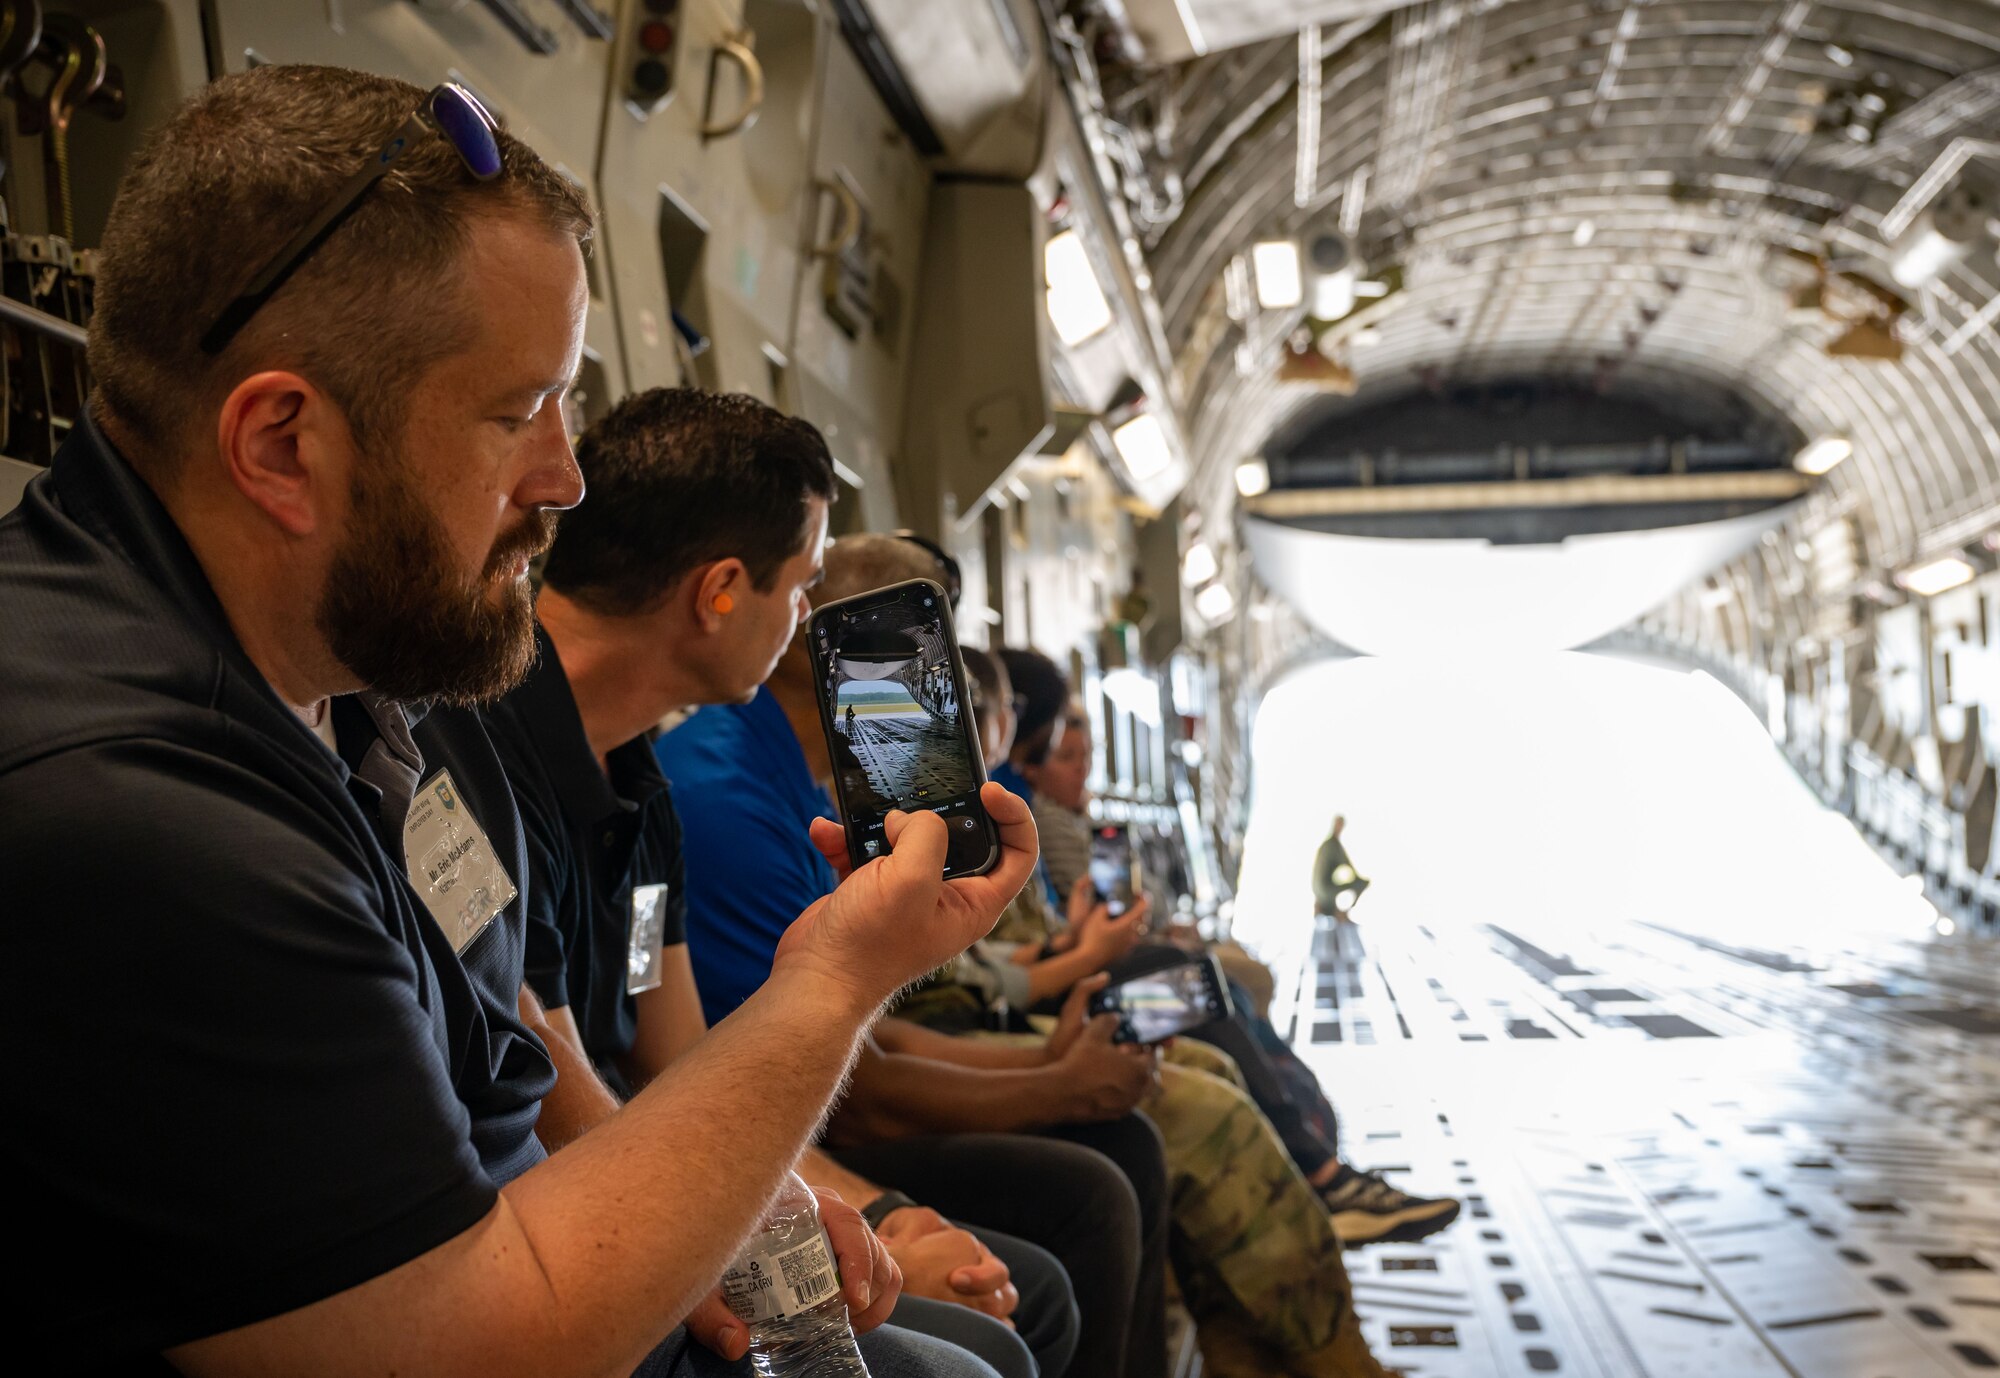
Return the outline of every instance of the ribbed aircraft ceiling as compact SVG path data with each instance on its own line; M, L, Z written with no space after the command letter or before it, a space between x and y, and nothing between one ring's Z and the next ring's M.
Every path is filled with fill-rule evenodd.
M1849 436L1855 457L1829 475L1819 513L1853 512L1871 562L1886 567L1983 532L2000 497L2000 274L1990 241L1918 293L1891 328L1903 341L1900 361L1830 358L1825 345L1885 300L1862 279L1891 287L1882 220L1958 138L2000 140L2000 6L1985 0L1660 0L1432 0L1314 31L1319 52L1289 36L1171 66L1106 71L1107 106L1177 367L1200 473L1197 502L1222 496L1235 465L1308 407L1340 408L1345 401L1275 374L1279 344L1297 316L1243 309L1225 287L1232 263L1256 241L1345 221L1373 275L1400 268L1405 290L1383 303L1375 327L1342 347L1366 402L1400 391L1490 378L1561 377L1637 394L1727 388L1807 437ZM1978 149L1959 176L2000 184L1999 146ZM1318 129L1300 121L1302 81L1319 84ZM1814 307L1815 256L1833 276Z

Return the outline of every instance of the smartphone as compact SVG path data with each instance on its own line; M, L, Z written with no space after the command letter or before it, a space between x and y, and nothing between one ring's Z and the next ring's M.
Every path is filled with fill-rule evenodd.
M1112 918L1122 916L1131 906L1135 894L1134 871L1134 854L1127 826L1120 824L1106 824L1093 829L1089 869L1092 885L1100 901L1104 902Z
M1227 985L1216 960L1210 955L1188 956L1184 961L1110 985L1090 998L1089 1014L1113 1013L1121 1018L1115 1041L1153 1044L1229 1016L1233 1012Z
M999 837L978 796L986 774L971 715L964 711L966 688L946 592L931 580L913 580L823 606L812 615L807 630L819 707L833 768L838 807L851 862L857 868L887 850L885 819L891 809L928 809L943 818L949 833L944 877L974 876L990 871L999 859Z

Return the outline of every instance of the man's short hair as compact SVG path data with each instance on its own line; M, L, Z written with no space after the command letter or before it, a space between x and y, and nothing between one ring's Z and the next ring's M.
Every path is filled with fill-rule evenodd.
M645 391L623 401L585 434L576 447L587 499L562 520L544 572L546 585L604 616L632 615L653 606L693 570L730 556L742 560L759 591L771 588L783 564L804 550L811 498L833 499L836 480L831 456L818 430L749 396L676 388Z
M894 534L862 533L839 538L826 550L824 580L807 595L815 607L918 578L940 581L942 572L938 559L922 546Z
M972 686L981 697L997 703L1011 700L1012 690L1004 666L988 652L976 647L961 647L961 658Z
M1038 651L1021 648L1003 648L998 653L1012 684L1017 715L1016 753L1029 763L1039 765L1046 760L1057 723L1063 718L1070 701L1068 679L1053 660Z
M474 180L443 137L420 139L218 357L203 353L199 338L250 279L408 119L426 93L405 82L332 67L278 65L222 77L193 96L150 138L125 170L104 234L88 356L99 405L134 441L133 463L162 480L238 380L264 368L289 368L321 387L344 412L359 444L370 447L399 430L410 385L432 362L465 346L473 314L458 270L476 216L520 214L587 245L594 225L586 195L518 140L501 131L502 174L487 183Z

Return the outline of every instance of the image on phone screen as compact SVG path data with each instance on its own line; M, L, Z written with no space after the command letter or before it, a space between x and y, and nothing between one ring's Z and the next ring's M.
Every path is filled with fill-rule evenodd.
M964 684L945 594L929 581L914 581L822 607L814 616L809 632L819 695L851 859L857 866L880 854L886 845L884 820L891 810L929 809L943 817L950 833L946 875L980 874L997 860L997 836L977 796L985 777L970 718L964 711Z
M1121 1016L1120 1040L1150 1044L1156 1043L1227 1016L1230 1007L1227 993L1211 958L1200 958L1127 979L1099 993L1092 1001L1092 1013L1111 1012Z
M1103 825L1093 830L1089 870L1092 886L1112 917L1122 916L1131 905L1134 893L1133 854L1128 831L1124 825Z

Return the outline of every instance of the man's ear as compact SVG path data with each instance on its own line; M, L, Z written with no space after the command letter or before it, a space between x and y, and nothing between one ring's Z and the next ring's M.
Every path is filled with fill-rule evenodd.
M713 633L720 630L731 616L739 611L751 590L751 582L744 562L734 556L714 562L697 571L691 581L694 592L693 617L704 632Z
M344 416L317 387L293 372L267 371L243 379L225 399L217 420L217 452L226 481L290 537L308 537L335 517L335 505L345 502L352 442Z

